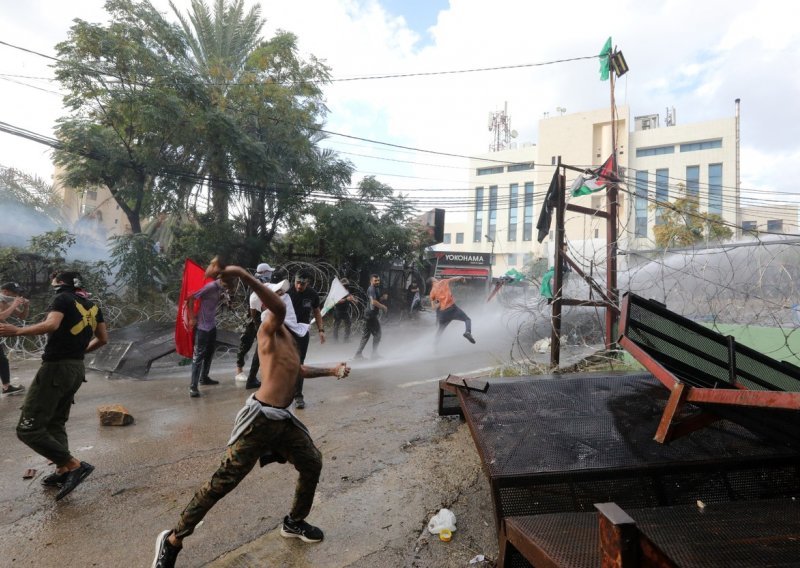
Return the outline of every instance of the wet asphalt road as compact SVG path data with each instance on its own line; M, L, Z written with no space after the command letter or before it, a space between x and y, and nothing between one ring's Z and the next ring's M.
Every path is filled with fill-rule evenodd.
M290 507L296 473L288 464L256 469L208 514L179 557L178 566L381 566L364 559L383 558L383 565L404 565L405 561L380 552L390 546L401 547L422 530L429 515L456 483L459 467L474 468L474 455L448 455L448 445L440 442L455 433L458 421L437 417L437 380L450 373L465 374L495 366L507 358L514 334L499 317L472 315L477 346L463 340L461 322L453 322L438 350L434 349L431 322L403 327L385 327L381 361L354 361L351 376L342 381L326 377L305 381L307 409L298 411L323 454L324 464L316 502L308 520L325 528L326 542L311 546L278 537L276 528ZM0 564L7 566L151 566L155 535L172 526L196 489L209 478L218 465L236 415L248 393L234 381L234 358L228 354L215 360L211 375L223 384L203 388L201 399L188 398L189 368L160 363L147 380L108 377L93 371L77 396L68 427L73 454L93 464L97 469L80 487L59 503L54 502L55 490L42 488L40 480L52 467L17 440L14 432L22 396L0 399L0 480ZM350 359L356 343L321 345L313 338L306 364L319 365ZM127 407L137 421L128 427L102 427L95 412L98 405L118 403ZM12 374L28 385L39 363L35 361L12 362ZM21 479L27 468L38 470L33 480Z

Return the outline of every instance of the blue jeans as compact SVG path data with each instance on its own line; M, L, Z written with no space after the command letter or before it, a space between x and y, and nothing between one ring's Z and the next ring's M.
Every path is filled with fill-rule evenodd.
M200 380L207 378L213 358L216 345L216 328L206 331L195 328L194 341L194 350L192 364L191 387L197 388Z

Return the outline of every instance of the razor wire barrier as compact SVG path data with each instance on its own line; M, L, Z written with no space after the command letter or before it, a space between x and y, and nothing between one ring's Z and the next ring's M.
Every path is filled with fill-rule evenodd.
M692 248L657 250L654 245L646 250L634 250L628 241L617 242L620 253L618 276L620 292L631 291L645 298L665 303L670 310L751 345L764 354L800 365L800 237L770 235L717 244L700 244ZM552 334L550 306L539 290L540 281L530 276L520 284L503 286L489 305L492 310L502 311L504 324L515 338L507 353L512 365L540 365L543 344ZM310 278L309 286L318 291L323 301L335 277L351 279L349 288L359 302L350 305L352 322L351 335L356 337L362 332L367 290L358 285L352 273L342 273L329 264L292 261L276 266L273 280L292 279L299 271L306 271ZM176 298L164 293L156 302L139 305L114 298L91 298L102 308L109 330L145 321L174 322L177 313ZM603 344L604 308L564 305L561 318L562 346L599 347ZM599 282L605 281L605 242L567 241L567 254L592 278ZM218 327L239 332L247 322L249 290L239 281L230 292L230 303L218 311ZM40 357L46 336L6 338L4 343L16 358ZM565 297L598 299L588 284L575 273L568 273L563 286ZM424 321L407 320L401 315L404 309L393 307L392 312L382 319L383 325L424 325ZM587 218L587 232L591 234L595 223L599 227L605 220ZM42 321L45 313L28 316L27 323Z

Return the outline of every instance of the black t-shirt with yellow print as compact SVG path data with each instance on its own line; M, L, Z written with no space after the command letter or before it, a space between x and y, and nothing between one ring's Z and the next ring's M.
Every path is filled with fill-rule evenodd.
M91 301L83 297L70 292L60 292L55 296L47 311L55 311L63 313L63 318L59 327L49 335L42 359L46 361L56 361L66 359L84 359L85 350L92 338L98 323L104 322L101 310Z

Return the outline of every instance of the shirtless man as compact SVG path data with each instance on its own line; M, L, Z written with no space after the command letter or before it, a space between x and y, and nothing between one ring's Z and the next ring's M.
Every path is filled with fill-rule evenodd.
M321 454L314 444L306 428L288 409L293 401L297 376L311 378L325 376L346 377L351 369L343 363L328 369L301 366L294 338L284 325L286 306L281 298L240 267L228 266L220 274L227 279L239 278L256 292L269 313L264 317L257 334L258 350L262 380L259 388L248 400L237 416L223 461L209 482L205 483L182 513L175 528L162 531L157 539L153 568L170 568L174 566L184 538L190 535L209 510L238 484L260 460L262 465L275 461L292 463L299 473L292 509L284 518L280 534L287 538L299 538L305 542L320 542L324 532L304 521L310 510L322 467Z

